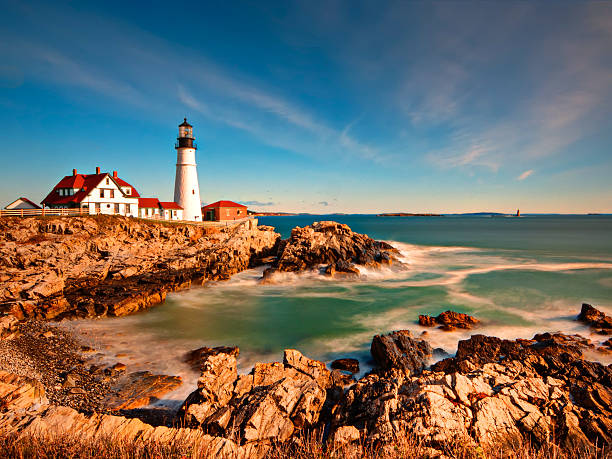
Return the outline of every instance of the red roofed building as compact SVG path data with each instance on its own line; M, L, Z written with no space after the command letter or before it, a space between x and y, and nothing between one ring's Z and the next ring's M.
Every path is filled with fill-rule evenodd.
M118 177L115 170L112 175L108 173L101 173L98 166L95 174L79 174L75 168L71 176L65 176L53 189L42 202L43 206L50 208L57 208L82 209L92 214L116 214L130 216L136 216L138 212L138 199L139 195L135 188L128 183Z
M144 218L171 220L183 220L183 208L174 202L161 202L156 198L138 198L139 213L139 217Z
M156 198L143 198L141 196L138 200L138 206L139 210L137 215L142 218L160 218L160 201Z
M161 214L162 218L166 220L183 220L183 208L174 202L160 202Z
M218 221L239 220L247 217L247 207L243 205L230 201L221 200L205 206L201 209L205 221Z

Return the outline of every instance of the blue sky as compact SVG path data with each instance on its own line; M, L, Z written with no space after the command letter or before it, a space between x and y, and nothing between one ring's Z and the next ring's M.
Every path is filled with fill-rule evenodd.
M357 1L201 2L14 2L0 1L0 205L23 195L39 202L62 176L78 171L116 170L145 196L173 199L176 127L187 115L197 139L201 198L204 203L227 199L249 203L251 208L324 213L400 211L423 212L515 211L530 212L612 212L612 2L361 2Z

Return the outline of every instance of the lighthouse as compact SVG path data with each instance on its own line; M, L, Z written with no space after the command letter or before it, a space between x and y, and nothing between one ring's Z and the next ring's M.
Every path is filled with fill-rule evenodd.
M183 208L183 219L189 221L202 221L201 205L198 180L195 157L197 146L194 141L193 132L193 127L189 124L185 118L183 123L179 124L179 134L175 147L177 151L177 158L174 197L174 201Z

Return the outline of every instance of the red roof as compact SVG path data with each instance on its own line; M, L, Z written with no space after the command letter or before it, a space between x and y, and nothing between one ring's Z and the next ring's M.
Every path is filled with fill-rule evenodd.
M121 179L117 177L113 177L116 183L122 187L130 187L131 189L131 194L127 196L134 197L140 197L139 193L137 191L133 186Z
M117 177L113 177L107 173L99 174L80 174L65 176L53 189L42 202L44 205L55 205L73 203L81 203L93 189L107 176L119 186L129 186L131 189L131 194L127 197L139 197L138 193L134 187ZM61 188L66 188L79 189L74 195L62 196L56 191Z
M182 210L183 208L176 203L174 202L159 202L160 206L164 209L173 209Z
M80 203L86 198L90 191L96 187L108 174L104 173L105 174L81 174L66 176L58 183L42 202L44 205L55 205L73 203ZM79 189L74 195L62 196L56 191L61 188L66 188Z
M158 199L156 198L138 198L138 207L141 208L159 208L160 203Z
M219 208L224 207L236 207L245 208L248 206L243 205L230 201L225 200L221 200L214 203L209 204L203 207L203 209Z

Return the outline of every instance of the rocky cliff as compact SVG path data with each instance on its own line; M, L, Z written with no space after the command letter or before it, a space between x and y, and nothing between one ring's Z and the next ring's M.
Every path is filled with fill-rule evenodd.
M97 217L0 219L0 311L9 312L19 318L32 317L49 319L70 316L84 317L88 316L125 315L164 301L167 293L209 280L226 279L235 273L245 269L260 258L274 253L280 236L270 227L258 226L251 221L229 228L213 228L194 225L146 221L117 216L111 217Z

